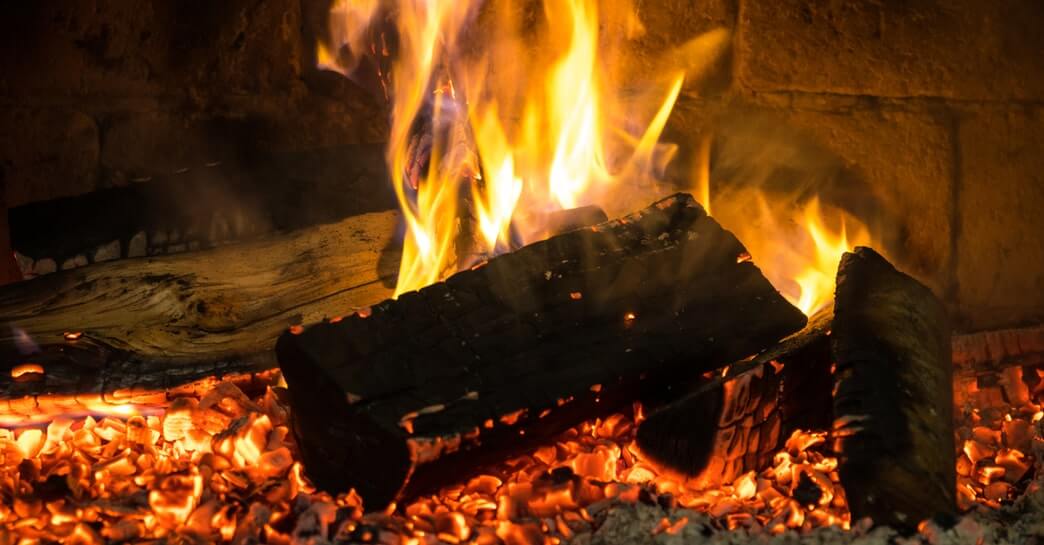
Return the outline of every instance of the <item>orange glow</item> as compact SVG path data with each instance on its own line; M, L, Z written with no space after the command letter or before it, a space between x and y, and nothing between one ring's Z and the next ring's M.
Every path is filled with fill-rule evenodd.
M276 373L257 378L271 386L261 396L249 397L230 382L207 383L190 395L161 404L137 407L126 416L52 417L46 427L0 428L0 484L20 483L14 506L0 505L0 532L47 531L59 541L151 540L190 535L199 542L233 541L236 536L262 535L267 542L287 544L300 528L325 537L358 531L358 541L385 536L420 545L430 537L447 542L497 543L498 535L524 543L561 543L590 529L593 516L586 509L606 500L634 503L660 499L710 516L716 528L748 528L776 535L790 530L805 532L824 526L851 527L836 461L827 451L826 432L794 431L764 469L744 473L732 481L707 487L698 480L674 475L642 457L633 439L640 410L585 422L540 447L499 464L484 473L386 511L364 514L362 500L355 492L333 496L317 492L305 477L288 427L289 411L276 393L279 378ZM1015 445L1041 440L1039 436L1014 434L1040 410L1039 399L997 412L994 420L968 415L964 433L971 437L957 454L958 500L963 510L978 504L994 508L1021 495L1034 460ZM649 525L652 534L682 534L689 520L672 515ZM805 505L794 495L800 481L809 480L821 493L816 505ZM65 497L42 496L59 480L70 488ZM520 411L503 424L517 424L524 416Z
M797 208L785 201L771 203L764 194L757 194L753 198L757 208L753 215L758 221L728 222L729 226L748 249L754 261L774 286L794 305L809 317L832 302L838 265L842 254L858 246L872 246L871 234L865 225L844 211L823 205L816 196ZM733 211L730 207L725 213L727 219Z
M33 374L42 376L44 374L44 370L43 366L35 363L24 363L26 364L17 365L11 369L10 374L11 378L17 379L25 375Z
M482 42L462 45L464 28L475 20L480 0L453 2L401 1L393 15L399 38L388 93L392 100L392 125L386 157L407 228L396 294L418 289L513 246L545 238L549 212L595 203L613 214L631 211L630 195L656 185L675 148L658 142L685 79L699 75L728 44L728 32L718 29L699 36L655 60L654 76L642 76L643 84L636 88L633 73L649 69L649 60L636 55L635 42L645 31L630 0L609 5L593 0L545 0L542 16L535 25L519 20L509 0L500 0ZM374 0L337 0L332 7L329 35L316 49L319 67L350 74L362 56L386 57L385 45L368 26L380 9ZM415 133L419 119L433 128L426 137ZM473 242L461 238L462 231L474 230ZM426 170L417 160L430 154Z
M677 146L659 141L685 82L699 77L722 53L730 40L728 31L715 28L652 58L635 47L646 31L632 0L608 3L591 0L545 0L538 19L521 21L511 0L492 0L491 17L480 16L481 0L450 2L405 1L388 15L400 38L396 52L389 52L378 25L371 25L382 11L377 0L336 0L331 8L329 33L316 49L318 66L350 75L363 57L394 60L391 74L377 74L392 104L392 125L385 157L407 228L395 295L426 286L518 246L548 237L548 214L583 205L598 205L613 218L670 191L662 179ZM768 201L760 194L754 219L751 207L722 201L726 216L740 208L735 221L726 221L751 252L736 257L738 262L755 261L786 298L809 316L830 303L837 264L842 252L872 242L865 226L844 212L824 207L814 198L798 208L790 197ZM713 135L707 130L697 137L690 190L707 211L711 212L711 155ZM478 20L483 25L478 42L466 30Z

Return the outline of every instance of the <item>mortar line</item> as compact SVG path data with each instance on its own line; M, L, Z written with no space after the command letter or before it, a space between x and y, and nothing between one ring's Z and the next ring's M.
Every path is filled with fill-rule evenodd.
M961 197L963 182L963 154L960 136L961 122L959 113L949 110L951 152L953 156L950 195L950 224L949 257L947 267L948 277L945 297L951 306L950 310L953 315L951 329L965 320L960 316L962 309L960 302L960 289L958 273L959 262L960 238L962 233L961 208Z

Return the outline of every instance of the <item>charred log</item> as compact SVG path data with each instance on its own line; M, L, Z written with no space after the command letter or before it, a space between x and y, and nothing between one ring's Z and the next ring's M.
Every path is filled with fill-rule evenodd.
M661 466L707 485L714 485L731 482L745 472L764 468L795 429L824 429L830 425L830 359L828 334L831 316L827 313L815 316L805 328L752 359L734 363L723 373L706 380L677 400L651 411L638 428L637 443L643 453Z
M956 479L953 458L953 380L950 337L945 308L929 289L897 270L872 249L862 247L844 255L839 266L831 344L836 365L833 427L834 447L839 457L839 470L853 518L871 517L875 523L910 528L935 514L955 512Z
M301 335L285 334L277 345L277 356L289 388L298 441L308 475L322 488L333 490L357 489L372 508L460 477L491 459L547 439L578 422L614 411L649 392L661 392L671 384L759 350L803 326L806 318L777 293L752 263L740 258L746 249L686 195L677 195L620 220L563 234L493 259L480 268L461 272L447 280L374 307L368 318L358 315L308 328Z
M396 202L387 182L388 175L380 145L354 145L297 152L269 153L244 149L242 157L225 157L223 161L188 165L174 173L152 170L138 172L139 177L126 185L81 195L21 205L8 211L12 248L21 255L23 272L36 276L69 267L122 258L170 254L251 240L277 232L302 229L366 213L391 210Z

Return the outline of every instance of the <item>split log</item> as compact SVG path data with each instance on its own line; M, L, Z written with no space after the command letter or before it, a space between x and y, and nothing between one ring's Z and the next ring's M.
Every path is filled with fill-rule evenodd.
M869 516L877 523L908 529L936 514L955 513L956 476L954 463L953 404L953 380L950 333L945 307L925 286L899 271L873 250L861 247L843 256L838 271L831 344L836 364L833 425L834 449L838 454L840 476L854 520Z
M486 265L456 274L448 280L373 307L372 314L316 325L298 335L284 334L277 343L277 356L289 389L295 431L307 474L319 487L336 492L355 487L371 509L460 478L481 465L556 434L587 419L610 413L646 395L761 349L804 325L805 317L781 297L750 261L740 241L723 229L688 195L676 195L620 220L566 233L490 260Z
M636 440L641 453L662 467L704 486L713 486L731 482L748 471L758 471L770 465L772 458L793 431L824 429L830 426L831 391L829 329L832 316L825 311L813 317L805 328L751 359L733 363L725 372L704 380L689 393L674 401L650 411L638 428Z
M323 225L249 243L157 258L124 259L53 274L0 288L0 314L5 324L0 330L0 354L8 361L33 350L27 343L42 345L64 345L66 332L82 333L81 341L89 341L140 360L177 364L221 361L272 349L278 335L291 326L351 312L391 296L400 253L393 241L399 215L392 211L355 216L334 224Z

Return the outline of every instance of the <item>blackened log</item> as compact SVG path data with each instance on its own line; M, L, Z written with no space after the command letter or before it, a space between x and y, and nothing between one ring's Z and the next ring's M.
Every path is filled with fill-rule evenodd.
M464 476L475 467L550 437L584 420L613 412L642 396L757 351L805 325L805 317L781 297L747 258L745 249L732 234L722 229L690 196L679 194L619 220L566 233L490 260L486 265L456 274L448 280L376 305L368 317L354 315L341 321L316 325L298 335L286 334L277 342L277 357L289 387L295 432L308 476L321 488L338 491L355 488L371 508Z
M825 429L830 425L831 403L830 349L828 336L831 315L826 312L814 316L805 328L751 359L734 363L723 373L713 375L675 401L651 410L639 426L636 439L642 453L661 467L692 479L705 486L729 483L747 471L758 471L768 466L776 453L793 431L800 429Z
M275 153L244 149L239 157L216 157L213 164L189 164L175 173L147 167L135 174L146 180L81 195L25 204L9 210L11 247L27 259L51 261L60 269L63 263L81 256L88 262L94 262L97 249L118 241L120 258L177 253L193 247L203 248L250 240L276 232L298 230L367 213L391 210L397 205L391 189L382 146L366 144ZM217 132L232 131L227 140L244 141L238 127L214 127ZM256 129L250 128L248 141L256 139Z
M831 345L836 364L833 425L834 449L838 453L840 478L854 519L870 517L876 523L907 529L936 514L956 512L953 419L953 377L950 332L945 308L926 286L898 271L874 250L861 247L843 256L838 271Z

